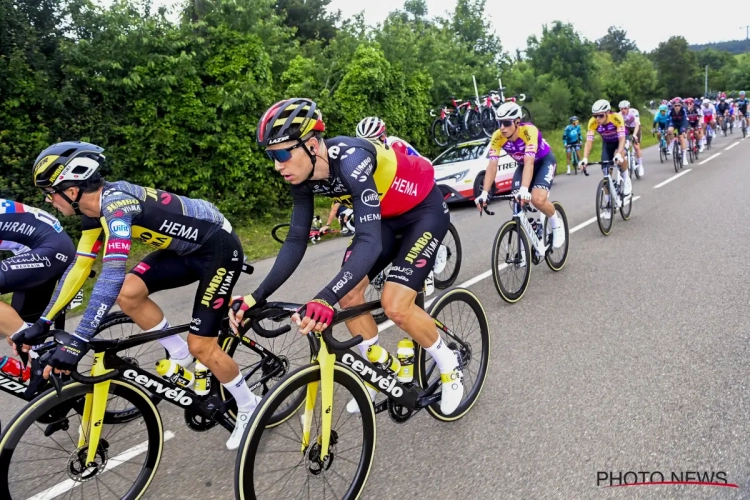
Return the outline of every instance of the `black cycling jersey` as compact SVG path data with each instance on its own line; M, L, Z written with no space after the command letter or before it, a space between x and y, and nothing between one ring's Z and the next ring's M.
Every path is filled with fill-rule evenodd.
M435 183L433 166L424 158L396 153L390 146L357 138L347 137L336 137L325 141L330 172L328 179L307 181L290 187L294 204L289 233L270 272L254 293L256 301L265 299L278 289L293 273L301 261L306 251L309 232L313 218L314 198L316 194L330 197L354 209L357 231L347 252L347 259L337 275L315 298L333 305L363 279L377 261L382 249L381 230L381 219L395 218L411 210L422 202L430 193Z

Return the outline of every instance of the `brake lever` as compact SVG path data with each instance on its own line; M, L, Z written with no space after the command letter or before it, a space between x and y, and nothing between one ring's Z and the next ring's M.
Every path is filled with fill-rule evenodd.
M54 367L50 372L50 379L57 393L58 397L62 397L62 372L58 377L54 372Z

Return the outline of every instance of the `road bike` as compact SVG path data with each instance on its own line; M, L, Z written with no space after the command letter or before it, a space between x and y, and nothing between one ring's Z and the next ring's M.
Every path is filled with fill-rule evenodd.
M188 332L190 323L159 331L135 334L116 339L91 339L90 345L94 360L89 377L73 370L70 375L72 381L64 383L56 376L50 377L55 387L36 397L15 416L0 441L0 499L52 498L76 487L81 488L80 498L91 498L106 493L116 498L131 499L140 498L151 482L162 457L165 434L156 400L164 400L183 410L185 424L194 431L207 431L218 424L230 433L235 427L236 405L232 397L212 374L208 374L209 394L200 395L190 388L145 369L136 359L123 354L137 350L167 336ZM289 316L277 317L274 312L251 309L245 313L248 320L238 336L231 331L226 317L222 322L217 340L223 350L236 360L251 390L266 394L277 381L290 371L311 361L310 348L301 336L280 339L283 328L269 329L277 326ZM289 406L277 406L265 425L279 425L292 416L304 401L304 392L288 399ZM68 333L54 329L51 333L59 344ZM133 324L127 316L118 313L117 320L124 325ZM111 416L131 412L116 420ZM67 485L67 490L59 491L60 484ZM252 272L252 266L246 266L245 272Z
M625 150L626 156L626 160L629 168L629 172L631 179L635 175L637 179L640 179L640 175L636 160L633 143L634 139L632 135L627 137Z
M481 112L481 119L482 131L486 137L491 137L498 126L496 115L496 111L499 106L506 102L524 102L526 99L526 95L522 93L514 96L507 97L503 94L506 88L501 86L501 80L498 90L492 90L485 96L481 96L480 100L484 105ZM526 106L520 105L522 112L521 122L531 122L532 118L530 112Z
M329 228L325 231L321 231L321 217L315 214L309 234L308 239L312 244L316 244L324 236L329 234L334 235L350 236L354 234L355 230L353 223L352 224L353 216L347 219L339 218L340 223L344 229L338 230ZM292 224L288 223L281 223L274 226L271 231L272 238L279 243L283 244L287 237Z
M692 127L689 127L687 131L688 152L689 158L690 163L694 163L698 161L699 155L699 151L698 142L695 137L694 130Z
M453 110L444 105L441 107L440 116L435 119L431 127L431 132L433 139L437 145L443 147L451 142L455 142L461 139L467 140L473 137L472 134L477 135L481 132L481 124L478 119L468 123L467 120L472 104L471 100L461 100L452 96L448 98L453 106ZM430 115L434 117L436 116L435 110L431 110Z
M527 217L527 213L538 213L537 209L530 203L523 205L512 195L493 196L492 200L509 200L512 210L512 218L500 227L494 239L491 258L491 269L495 288L506 303L517 303L524 295L530 281L531 267L528 263L539 264L543 258L550 269L556 272L562 270L568 258L569 240L569 228L566 214L561 203L557 201L552 202L558 218L564 226L565 243L557 249L552 246L552 228L544 214L539 211L539 219ZM486 206L482 209L489 215L495 215Z
M580 143L579 143L565 147L571 149L571 157L570 164L574 167L575 175L577 175L579 170L579 164L580 162L578 152L578 147L580 147Z
M675 172L679 172L679 171L683 166L683 160L680 147L680 142L679 137L676 133L672 143L672 151L673 161Z
M730 128L730 118L728 115L724 115L726 116L721 117L721 128L724 136L726 137L727 135L727 129Z
M634 196L632 192L626 196L623 193L623 180L619 167L617 170L617 179L614 179L612 175L615 164L611 161L602 161L598 162L589 163L588 166L595 165L601 165L604 177L597 186L596 201L596 215L599 228L603 235L608 236L611 232L615 213L619 210L623 220L629 220L632 210L632 200ZM614 193L615 204L612 201L612 194Z
M747 123L745 117L749 115L748 114L742 115L741 113L741 129L743 137L743 139L746 138L747 134Z
M465 416L477 401L487 376L490 353L490 338L487 318L479 299L467 289L456 288L445 292L432 303L428 310L447 347L457 353L464 376L464 396L456 411L447 415L440 412L441 376L435 363L421 346L415 343L414 362L414 380L403 383L391 372L361 356L358 351L348 350L363 341L360 335L343 342L336 341L332 333L335 326L380 307L377 301L336 311L332 325L321 333L311 332L307 337L315 354L313 362L288 374L268 393L257 407L238 451L235 468L235 497L239 499L272 498L295 498L301 494L309 498L359 498L365 488L375 454L376 414L386 411L395 423L404 423L424 409L434 418L443 422L453 422ZM305 392L304 411L299 420L291 419L275 429L267 429L277 409L301 392ZM295 309L299 305L267 304L267 308L279 314ZM365 384L378 389L387 399L374 404ZM352 398L357 402L359 413L350 414L345 407ZM415 302L420 307L424 307L424 295L419 293Z
M456 280L460 271L462 259L462 251L461 242L457 229L453 224L449 223L448 230L436 253L435 263L433 269L433 280L434 287L441 290L450 287ZM369 301L380 300L381 295L391 266L389 265L371 280L365 293L365 298ZM388 320L382 308L373 311L373 317L378 324Z
M659 144L660 162L663 163L668 159L668 147L665 136L666 131L661 131L659 137ZM652 129L652 135L656 136L656 131Z
M714 129L710 123L709 122L706 126L705 134L706 140L706 150L710 150L711 148L712 141L714 137L715 133Z

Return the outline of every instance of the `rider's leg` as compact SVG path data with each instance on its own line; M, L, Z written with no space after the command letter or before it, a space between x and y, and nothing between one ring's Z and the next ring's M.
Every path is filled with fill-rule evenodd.
M8 337L26 328L26 323L22 320L20 316L10 305L0 301L0 335Z

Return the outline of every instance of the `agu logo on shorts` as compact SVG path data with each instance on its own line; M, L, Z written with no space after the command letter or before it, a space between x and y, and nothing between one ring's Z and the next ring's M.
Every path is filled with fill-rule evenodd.
M113 219L109 224L109 229L111 234L115 235L122 238L126 238L130 236L130 226L120 219Z

